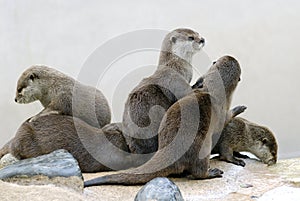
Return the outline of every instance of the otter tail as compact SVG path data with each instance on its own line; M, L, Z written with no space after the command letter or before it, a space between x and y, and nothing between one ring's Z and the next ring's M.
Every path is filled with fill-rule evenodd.
M171 165L167 167L162 167L161 161L165 161L168 159L164 160L164 156L161 156L160 152L158 151L150 160L141 166L135 168L122 171L116 174L113 174L100 177L90 180L84 182L84 187L94 186L99 185L131 185L144 184L156 177L165 177L169 175L170 174L175 173L173 165Z
M134 174L122 173L109 175L100 177L90 180L84 182L84 187L96 186L101 185L133 185L144 184L156 177L161 176L168 176L157 172L154 173L144 174Z

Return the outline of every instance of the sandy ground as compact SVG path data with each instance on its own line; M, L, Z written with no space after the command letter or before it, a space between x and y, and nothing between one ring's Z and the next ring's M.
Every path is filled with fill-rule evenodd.
M183 178L172 179L179 187L183 196L186 201L204 201L208 200L213 201L222 200L226 201L245 200L299 200L300 190L300 159L280 160L276 165L269 167L261 163L254 160L246 160L247 164L245 168L226 163L212 160L211 166L221 168L224 172L223 178L207 180L190 180ZM132 201L139 190L142 186L102 186L86 188L82 192L71 189L67 187L57 187L53 185L39 186L23 186L4 182L0 182L0 200L23 200L27 201L52 200L69 200L74 201L81 200L94 201L98 200L105 201L114 201L118 200L127 201ZM89 174L84 174L84 179L88 179L107 174L111 174L108 172L103 173Z

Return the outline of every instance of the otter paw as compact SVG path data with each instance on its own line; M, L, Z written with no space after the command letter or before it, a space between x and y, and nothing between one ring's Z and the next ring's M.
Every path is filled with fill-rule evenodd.
M247 108L246 106L237 106L233 108L232 111L232 117L234 117L244 112Z
M208 178L211 178L222 177L223 171L219 169L215 168L213 169L209 169L208 172Z
M245 167L246 163L242 160L236 159L235 160L231 162L234 164L240 166Z
M37 119L39 118L36 116L34 116L32 117L27 120L28 122L32 122L36 120Z
M238 157L236 158L241 158L246 159L251 158L249 156L242 154L238 152L233 152L233 156Z
M203 88L204 84L204 80L203 77L200 77L192 87L192 89Z

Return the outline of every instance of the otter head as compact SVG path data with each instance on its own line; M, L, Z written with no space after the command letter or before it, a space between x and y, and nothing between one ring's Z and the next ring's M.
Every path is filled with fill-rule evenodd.
M201 49L205 44L205 39L202 37L196 32L190 29L180 28L172 31L165 37L162 48L162 51L171 52L171 53L176 55L190 63L193 55Z
M193 89L200 88L204 91L206 91L216 98L216 101L218 101L218 104L223 104L225 101L228 108L231 102L231 98L236 87L239 81L240 81L241 71L240 65L236 59L230 56L223 56L213 63L213 64L207 72L207 73L200 77L192 87Z
M43 87L45 81L42 80L44 76L43 75L44 67L42 66L37 66L37 65L29 68L25 71L23 72L18 81L17 85L17 89L16 93L15 102L24 104L33 102L42 98L43 93L45 93Z
M264 163L270 165L274 165L277 161L277 150L278 148L276 140L273 134L268 128L260 126L255 126L255 128L251 129L250 127L250 132L251 132L254 143L254 144L251 148L251 152L257 157Z
M225 91L226 91L226 95L232 94L235 89L236 88L239 81L240 81L241 71L240 65L236 59L230 56L224 56L220 58L215 62L214 61L213 67L215 67L216 68L218 73L219 73L223 83Z

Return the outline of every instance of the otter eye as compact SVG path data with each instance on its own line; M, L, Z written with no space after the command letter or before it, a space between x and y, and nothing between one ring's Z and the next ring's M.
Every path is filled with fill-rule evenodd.
M22 92L22 88L18 88L20 89L17 89L18 93L21 93Z
M214 60L213 65L216 64L216 60L215 62Z
M195 38L191 36L189 37L188 38L189 41L194 41Z
M262 141L263 144L267 144L268 141L265 137Z
M34 80L34 75L30 75L30 79L33 80Z
M33 81L33 80L37 78L38 80L39 77L35 74L31 74L29 78L29 79Z

